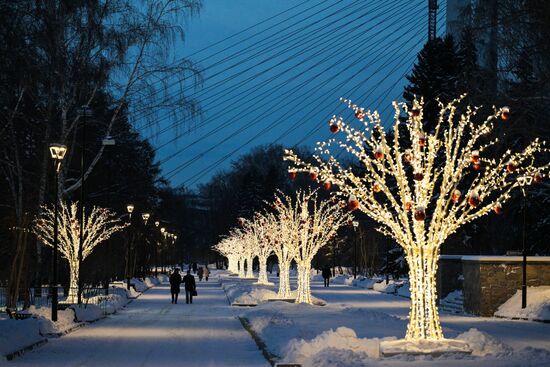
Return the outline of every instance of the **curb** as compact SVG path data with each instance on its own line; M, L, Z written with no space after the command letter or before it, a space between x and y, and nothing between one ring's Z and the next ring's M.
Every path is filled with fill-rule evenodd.
M266 345L257 334L253 331L247 318L241 317L239 316L238 318L241 323L243 327L251 336L262 353L265 359L274 367L278 365L277 362L280 358L276 355L272 353L268 350Z
M5 359L9 361L13 360L15 358L40 346L47 343L49 339L45 338L44 339L29 345L18 350L14 352L4 355Z

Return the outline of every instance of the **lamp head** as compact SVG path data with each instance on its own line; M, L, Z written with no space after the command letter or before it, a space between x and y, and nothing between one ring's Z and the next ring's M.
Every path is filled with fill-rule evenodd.
M133 214L132 213L134 210L134 205L132 204L128 204L127 207L127 211L129 214Z
M63 144L53 143L54 144L50 144L49 148L52 159L56 160L57 161L62 161L67 151L67 147Z
M159 221L155 221L155 226L158 227L160 223Z
M142 218L146 223L150 217L150 213L142 213Z

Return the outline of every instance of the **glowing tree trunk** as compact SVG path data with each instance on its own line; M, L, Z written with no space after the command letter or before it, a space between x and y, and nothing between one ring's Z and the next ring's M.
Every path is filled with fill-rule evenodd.
M231 255L229 255L228 257L227 255L228 261L228 271L232 273L237 274L238 272L238 266L236 266L236 260L235 256Z
M258 256L259 262L259 268L258 279L257 284L265 285L270 283L269 282L267 274L267 257L263 256Z
M240 257L238 263L239 264L238 275L239 278L244 278L246 277L244 265L244 261L245 261L244 257Z
M76 303L79 279L79 264L78 260L79 244L79 237L80 231L78 217L78 203L74 203L68 206L63 202L61 202L58 218L58 226L59 230L58 239L59 250L61 254L69 263L70 276L69 293L67 302L72 303ZM86 259L93 251L95 247L109 238L113 234L125 228L127 224L121 224L117 215L104 208L94 207L86 218L83 231L82 260ZM44 207L41 216L37 218L34 224L34 231L42 243L47 246L53 247L53 236L54 230L53 225L55 217L54 210L48 207Z
M287 299L291 298L290 277L290 269L291 259L283 261L279 257L279 264L278 262L279 270L279 281L278 298Z
M318 200L316 192L298 190L294 198L280 193L276 196L274 207L278 214L283 228L280 233L284 235L292 258L296 260L298 267L298 283L296 303L312 303L310 284L310 278L311 262L320 249L336 236L337 230L352 219L351 215L343 210L339 202Z
M254 278L253 267L253 258L254 257L250 256L246 258L246 278Z
M496 110L484 120L478 118L479 109L461 105L462 97L446 105L442 105L435 130L423 131L423 100L414 100L411 109L405 104L395 104L395 121L391 140L382 125L378 113L367 111L347 100L343 100L362 124L362 129L356 129L335 116L329 122L331 131L336 134L343 131L344 140L332 139L318 145L314 164L303 161L292 151L285 151L285 159L294 162L290 172L307 172L311 178L336 187L333 199L343 199L342 204L353 210L358 209L381 225L378 230L396 241L404 250L410 268L411 308L406 340L443 340L436 303L435 279L440 247L449 236L465 224L492 212L500 214L513 189L541 181L548 176L549 163L535 157L539 153L548 153L545 143L537 139L527 145L523 151L514 153L509 150L496 158L498 139L487 136L499 125L505 123L512 117L507 107ZM352 154L363 169L357 170L342 166L331 150L336 145L338 149Z

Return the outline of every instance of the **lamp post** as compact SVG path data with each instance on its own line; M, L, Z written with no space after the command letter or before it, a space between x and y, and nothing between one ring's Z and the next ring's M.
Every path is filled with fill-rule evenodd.
M166 235L167 233L165 228L163 227L161 227L160 231L163 238L163 245L161 248L161 254L162 270L164 273L164 253L163 248L166 242Z
M54 244L53 248L52 275L52 309L51 318L54 322L58 320L57 313L58 301L57 286L58 270L57 266L58 248L58 216L59 209L58 204L59 200L58 177L62 161L67 151L67 147L65 145L57 144L51 144L49 148L51 156L54 161L54 190L55 194L54 213L54 236L53 240Z
M355 234L354 245L354 267L353 271L354 279L356 279L357 275L357 232L359 224L359 222L357 221L353 221L352 223L354 230Z
M527 194L526 190L526 186L530 185L533 181L533 176L527 174L517 178L518 182L521 187L523 198L522 208L523 214L522 243L522 305L522 309L525 309L527 305L527 253L525 237L526 237L526 198Z
M155 247L155 276L158 276L158 240L157 243ZM160 222L159 221L155 221L155 226L158 228L160 224Z
M128 290L131 288L130 269L130 244L131 240L129 238L127 246L126 267L127 288ZM132 214L134 210L134 205L132 204L128 204L127 207L127 211L129 216L129 220L128 222L131 226L131 222Z
M84 202L84 190L85 186L84 182L85 170L84 165L85 161L86 139L86 120L87 116L91 116L91 111L88 105L84 105L77 111L82 118L82 139L81 156L80 167L81 173L80 197L79 208L79 220L80 224L79 233L78 262L78 284L77 301L80 305L82 301L82 278L80 275L82 267L83 253L83 231L85 219Z
M150 213L146 212L142 213L142 218L144 222L144 230L142 235L143 241L143 247L145 256L144 258L144 262L141 267L141 270L143 274L147 271L149 270L148 267L146 244L146 236L145 232L147 224L148 221L150 217Z

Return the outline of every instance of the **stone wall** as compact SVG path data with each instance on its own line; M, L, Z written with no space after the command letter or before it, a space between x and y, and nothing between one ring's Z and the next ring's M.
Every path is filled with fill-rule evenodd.
M462 256L462 271L464 278L463 286L464 298L464 310L469 313L482 316L492 316L497 309L520 289L522 284L522 258L518 256ZM527 286L550 285L550 257L528 257L527 266Z
M462 255L441 255L437 273L437 293L439 299L445 298L449 293L455 290L463 290L463 283Z

